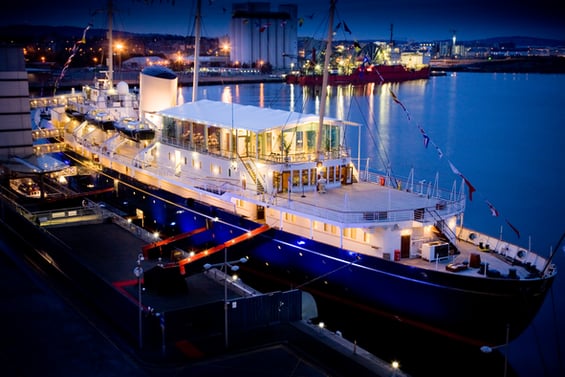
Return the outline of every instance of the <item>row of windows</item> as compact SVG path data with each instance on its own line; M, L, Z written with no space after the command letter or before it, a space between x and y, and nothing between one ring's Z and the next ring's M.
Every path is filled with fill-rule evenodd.
M322 230L327 233L330 233L335 235L339 235L339 227L335 225L326 223L322 223L314 220L313 227L315 229ZM343 228L343 237L353 240L357 240L357 228ZM284 213L284 218L285 222L291 223L295 223L296 219L295 215L291 213ZM367 232L363 232L363 242L369 242L369 236Z

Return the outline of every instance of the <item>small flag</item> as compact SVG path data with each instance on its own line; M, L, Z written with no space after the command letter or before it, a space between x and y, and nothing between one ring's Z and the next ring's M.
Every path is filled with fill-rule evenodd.
M427 135L422 127L418 124L417 126L420 131L422 135L424 140L424 144L425 148L427 148L429 144L430 139Z
M343 24L344 30L350 34L352 33L351 30L350 30L345 22L343 22Z
M464 181L468 187L469 191L469 200L472 201L472 197L473 193L477 190L474 187L461 172L460 173L453 164L449 161L450 166L454 174L455 174L461 177Z
M429 139L430 140L428 136L425 134L423 134L424 141L424 145L426 149L427 148L429 143Z
M399 104L406 113L408 115L407 109L406 108L398 98L395 93L391 90L390 89L391 96L393 100L395 103ZM410 120L409 116L408 117Z
M499 212L498 211L489 201L485 201L485 202L491 211L492 216L498 217L499 216Z
M298 21L299 28L300 27L302 27L304 22L304 18L300 18Z
M518 238L520 238L520 233L517 228L512 225L507 219L506 222L517 235Z

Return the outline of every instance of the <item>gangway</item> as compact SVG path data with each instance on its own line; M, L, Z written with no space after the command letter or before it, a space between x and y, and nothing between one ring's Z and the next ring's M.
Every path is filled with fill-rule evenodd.
M270 227L265 224L257 228L248 231L227 241L223 243L201 251L194 255L191 255L187 257L175 262L171 262L163 265L163 268L169 268L178 267L181 275L185 275L186 271L184 266L191 263L214 254L218 252L223 250L228 247L233 246L239 243L252 238L267 231Z
M142 247L142 251L144 258L148 259L150 250L161 247L186 238L191 237L191 236L202 232L208 229L206 227L203 227L187 232L166 238L167 239L157 241L146 245Z

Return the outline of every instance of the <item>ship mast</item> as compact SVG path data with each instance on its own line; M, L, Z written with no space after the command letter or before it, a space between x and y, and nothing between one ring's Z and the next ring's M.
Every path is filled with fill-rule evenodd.
M197 7L195 21L195 31L194 56L193 79L193 83L192 100L194 103L197 99L199 68L200 35L201 29L201 0L197 0Z
M326 50L324 64L322 72L323 74L320 103L319 118L319 126L317 134L316 150L318 155L317 157L319 162L323 160L324 153L322 150L322 137L324 130L324 124L323 126L324 119L328 80L328 70L332 49L333 27L335 7L337 0L330 0L328 32Z
M108 27L107 37L108 41L108 82L109 88L113 88L113 35L112 37L113 31L113 4L112 0L108 0L108 7L107 11Z

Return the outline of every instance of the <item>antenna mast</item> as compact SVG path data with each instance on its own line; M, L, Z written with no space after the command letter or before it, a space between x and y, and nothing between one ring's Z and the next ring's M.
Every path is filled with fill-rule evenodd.
M323 131L323 123L325 112L325 106L327 94L328 76L328 70L332 49L333 26L335 6L337 0L330 0L330 9L328 33L326 50L324 64L322 72L323 74L320 103L319 118L319 127L317 137L316 149L318 161L321 161L323 156L323 152L321 147Z
M194 56L193 79L193 85L192 100L194 103L197 99L199 68L199 53L200 49L201 15L201 0L197 0L197 8L195 22L195 33Z

